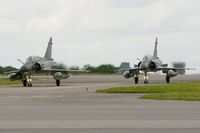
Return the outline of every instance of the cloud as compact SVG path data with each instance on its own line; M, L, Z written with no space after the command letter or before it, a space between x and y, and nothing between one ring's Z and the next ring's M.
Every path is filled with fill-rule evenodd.
M157 0L114 0L116 1L112 0L105 0L107 1L109 6L119 8L137 8L149 6L151 4L157 2Z
M154 40L157 35L160 41L159 48L159 53L165 62L172 62L178 60L182 60L187 62L189 66L196 67L200 66L197 60L200 57L199 52L199 38L200 28L199 23L200 2L196 0L185 1L179 0L97 0L43 0L39 1L29 0L9 0L5 1L0 1L0 37L4 49L0 58L2 64L4 65L11 64L16 66L20 66L15 61L14 57L25 58L30 55L30 53L43 56L49 37L53 35L54 48L54 58L70 65L77 65L109 63L119 65L121 61L129 61L133 64L137 62L136 58L141 58L146 53L151 54L153 50ZM2 60L5 55L8 60ZM9 53L13 53L11 57Z

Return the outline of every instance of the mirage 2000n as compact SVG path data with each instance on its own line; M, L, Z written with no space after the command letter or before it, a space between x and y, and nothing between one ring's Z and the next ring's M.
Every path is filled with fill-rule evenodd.
M153 55L148 55L144 56L142 60L139 60L139 63L132 68L121 68L120 71L123 71L123 76L127 79L133 77L135 80L135 84L137 84L139 80L139 76L137 76L141 73L139 72L143 72L144 76L144 84L148 84L148 77L147 73L150 72L154 72L161 71L166 74L166 82L169 83L170 83L170 78L177 76L179 74L184 74L186 69L188 70L190 69L184 68L170 68L169 69L168 64L163 64L163 63L159 58L157 55L157 51L158 39L156 38L154 51Z
M51 37L48 43L47 49L44 57L35 56L31 56L27 58L26 62L24 63L18 59L21 63L23 63L22 67L18 70L17 71L7 72L10 73L8 76L11 80L22 80L23 86L26 87L26 86L31 87L32 85L32 81L31 74L34 73L50 73L56 81L56 85L59 86L60 86L60 80L69 78L70 75L68 74L71 72L83 72L85 71L77 70L72 70L60 69L59 64L55 62L52 58L52 39Z

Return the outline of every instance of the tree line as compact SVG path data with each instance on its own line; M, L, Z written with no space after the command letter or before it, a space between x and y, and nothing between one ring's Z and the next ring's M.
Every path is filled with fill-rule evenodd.
M116 72L119 68L120 67L117 67L111 64L102 64L98 66L93 66L89 64L83 66L83 68L79 68L78 66L72 66L68 67L63 64L59 64L58 68L62 69L77 70L82 70L80 69L85 70L90 72L88 73L104 73L111 74Z
M88 72L91 73L104 73L111 74L116 72L117 69L118 71L119 67L117 67L111 64L102 64L98 66L93 66L89 64L85 65L84 65L82 69L84 70L90 71ZM5 72L13 71L17 70L17 68L10 66L8 66L4 67L0 66L0 74L3 74ZM58 68L62 69L77 70L81 70L81 68L80 68L77 66L66 67L64 64L59 64Z
M82 68L85 70L91 71L89 72L91 73L104 73L111 74L116 72L116 71L120 68L110 64L101 64L101 65L94 67L96 66L86 65Z
M10 66L6 66L4 67L0 66L0 74L2 74L6 72L13 71L17 70L17 68Z

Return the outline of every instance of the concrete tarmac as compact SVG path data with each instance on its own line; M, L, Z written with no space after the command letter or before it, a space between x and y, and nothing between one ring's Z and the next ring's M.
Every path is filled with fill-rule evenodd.
M176 101L164 100L166 101L153 100L137 99L143 94L108 94L94 93L98 89L120 86L130 86L134 85L132 79L127 80L118 75L96 76L80 76L76 75L67 80L63 80L60 87L55 86L55 81L50 77L35 77L33 87L29 88L25 88L20 85L8 85L0 86L0 132L7 133L56 133L63 133L67 132L74 133L122 133L120 132L129 133L135 132L140 133L153 133L157 132L170 133L196 133L200 132L200 102L184 101ZM179 76L173 79L172 82L200 81L200 75L186 75L184 76ZM150 84L156 84L165 83L165 76L156 76L150 75Z

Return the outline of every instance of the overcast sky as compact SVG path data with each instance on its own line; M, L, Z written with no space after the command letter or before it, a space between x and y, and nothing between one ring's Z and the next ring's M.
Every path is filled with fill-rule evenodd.
M159 39L158 54L164 63L170 64L174 61L185 61L188 67L193 67L197 68L197 72L200 72L200 0L0 0L0 43L1 48L0 65L4 66L11 65L17 67L21 65L17 60L18 58L24 61L28 56L33 55L44 56L44 55L50 35L53 37L53 57L56 61L64 63L68 66L75 65L83 66L85 64L100 65L98 64L109 63L118 66L124 61L130 62L132 66L138 62L136 58L141 58L146 54L152 54L156 36Z

